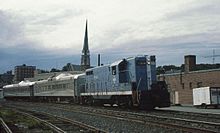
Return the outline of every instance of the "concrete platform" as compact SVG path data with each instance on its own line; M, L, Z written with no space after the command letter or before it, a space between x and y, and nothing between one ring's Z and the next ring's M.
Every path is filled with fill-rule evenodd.
M212 114L216 114L220 115L220 109L214 109L208 108L210 109L204 109L196 108L192 106L170 106L172 107L162 108L155 108L159 110L164 110L179 111L189 112L200 113L205 113Z

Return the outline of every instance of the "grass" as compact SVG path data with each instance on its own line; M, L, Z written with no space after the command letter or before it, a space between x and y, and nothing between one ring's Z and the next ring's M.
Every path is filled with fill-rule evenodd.
M31 118L27 117L15 112L15 111L8 109L4 108L0 108L0 117L4 119L3 120L8 124L6 125L14 125L18 127L18 128L22 130L26 130L29 129L27 130L40 129L49 129L45 127L41 124L41 123ZM49 131L43 131L46 132L51 132Z

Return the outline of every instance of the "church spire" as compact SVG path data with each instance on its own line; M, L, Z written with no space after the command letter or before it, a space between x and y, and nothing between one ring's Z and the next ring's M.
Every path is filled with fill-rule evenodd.
M85 54L89 54L88 41L88 37L87 24L87 19L86 22L86 26L85 30L84 43L82 53Z
M88 68L90 68L90 56L88 42L88 38L87 23L87 19L86 21L86 25L84 38L84 42L82 51L81 62L81 69L84 70Z

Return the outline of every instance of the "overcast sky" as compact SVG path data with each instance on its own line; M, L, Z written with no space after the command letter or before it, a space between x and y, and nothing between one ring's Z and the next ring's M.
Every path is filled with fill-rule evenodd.
M110 63L121 58L137 55L156 55L158 65L170 65L168 64L181 65L183 62L183 56L189 54L193 54L197 55L197 63L212 63L212 58L204 58L204 56L211 55L214 48L216 56L220 54L220 0L127 0L40 0L0 0L0 73L13 69L17 65L25 64L30 65L36 65L37 68L50 70L52 68L60 68L67 63L80 64L80 57L82 49L86 18L88 21L89 45L92 65L96 65L96 57L98 53L101 53L103 64ZM220 58L215 58L216 63L220 63Z

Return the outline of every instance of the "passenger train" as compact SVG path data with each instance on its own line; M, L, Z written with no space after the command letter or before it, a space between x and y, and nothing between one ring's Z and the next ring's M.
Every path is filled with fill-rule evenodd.
M138 107L142 109L152 109L156 107L170 107L170 100L168 91L165 82L159 81L156 80L156 62L155 56L144 56L140 56L132 57L120 60L108 65L99 66L92 68L88 69L82 74L73 75L68 73L63 73L57 76L51 77L47 79L39 81L32 82L28 81L23 81L18 84L7 85L3 87L4 91L4 97L7 99L16 99L29 100L57 102L63 101L68 102L75 102L81 104L103 104L107 103L111 105L125 106L134 107Z

